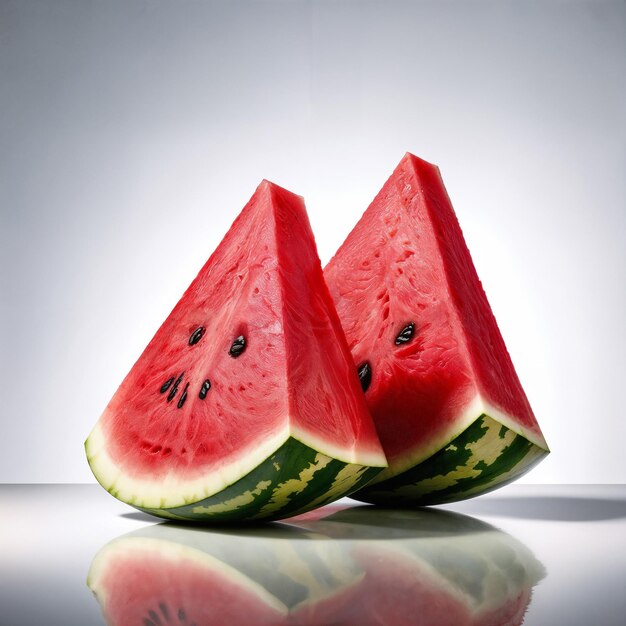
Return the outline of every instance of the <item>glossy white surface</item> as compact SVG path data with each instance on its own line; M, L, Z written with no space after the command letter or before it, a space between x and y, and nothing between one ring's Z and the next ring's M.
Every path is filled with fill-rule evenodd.
M358 544L359 554L380 555L359 558L358 567L370 570L392 558L399 546L407 546L415 564L414 581L404 596L407 608L413 603L425 576L423 562L434 562L431 554L439 554L437 569L447 581L464 580L465 587L472 590L489 578L491 590L507 584L510 591L527 581L532 592L524 623L528 626L623 626L626 612L626 486L553 486L513 485L477 499L437 508L470 517L453 517L431 512L414 515L376 512L373 508L333 512L327 508L325 520L292 519L269 528L229 531L219 529L202 531L202 542L213 555L241 571L263 567L266 559L285 550L285 523L289 523L289 546L296 546L306 564L310 544L324 557L327 568L341 568L355 556L336 557L346 547ZM105 624L98 605L85 583L93 557L111 540L133 531L158 537L186 538L195 532L170 526L154 528L153 519L116 501L96 485L0 485L0 625L5 626L95 626ZM515 555L515 566L500 558L503 544ZM385 620L385 612L381 607L376 624L399 625ZM410 614L405 624L422 624L419 614ZM486 567L475 568L476 559L485 559ZM340 504L357 506L355 502L345 499ZM450 623L445 621L430 621L431 626ZM271 574L260 575L262 584ZM507 592L499 590L494 598Z

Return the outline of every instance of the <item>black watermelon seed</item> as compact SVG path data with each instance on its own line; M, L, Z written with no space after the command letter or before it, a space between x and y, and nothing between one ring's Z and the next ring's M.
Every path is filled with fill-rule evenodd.
M241 355L244 351L246 347L246 343L245 336L241 335L234 340L230 348L229 353L230 357L236 358Z
M367 362L363 362L358 368L358 374L361 385L364 392L368 389L371 383L372 377L372 370L370 364Z
M414 335L415 325L412 321L404 327L398 335L395 340L395 345L401 345L406 343L410 341Z
M160 393L165 393L170 387L176 378L172 377L166 381L162 386L160 389Z
M178 388L179 385L183 378L184 374L184 372L180 374L180 375L176 380L173 385L167 397L168 402L172 400L175 396L177 392Z
M198 327L191 335L188 342L190 346L198 343L202 337L205 331L205 327Z
M178 618L180 622L186 622L187 620L187 618L185 610L182 608L181 607L178 611Z
M143 621L143 626L157 626L153 621L147 618L144 618Z
M201 389L199 393L199 398L203 400L205 399L207 394L211 387L211 383L209 379L206 379L203 383Z
M187 390L189 386L189 383L187 383L184 388L180 398L177 404L177 408L181 409L186 400L187 396Z

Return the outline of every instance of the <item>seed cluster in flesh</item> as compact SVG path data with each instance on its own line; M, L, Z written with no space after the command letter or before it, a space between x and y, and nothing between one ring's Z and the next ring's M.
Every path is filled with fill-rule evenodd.
M362 389L365 393L369 388L372 381L372 367L370 361L365 361L358 366L357 370ZM415 322L410 322L404 327L396 337L394 342L396 346L404 345L411 341L414 335L415 329Z
M178 377L175 381L167 397L167 401L170 402L176 396L178 389L179 386L184 376L184 370Z
M162 395L169 390L167 397L167 402L173 400L184 377L184 371L176 378L173 376L167 379L160 388L159 391ZM244 336L240 334L233 342L229 350L229 355L234 358L238 357L246 350L246 340ZM188 341L188 345L191 346L198 344L205 332L205 327L199 326L191 335ZM203 381L198 394L199 399L204 400L211 387L211 382L208 378ZM180 409L184 406L188 394L189 382L187 382L177 403L177 408Z

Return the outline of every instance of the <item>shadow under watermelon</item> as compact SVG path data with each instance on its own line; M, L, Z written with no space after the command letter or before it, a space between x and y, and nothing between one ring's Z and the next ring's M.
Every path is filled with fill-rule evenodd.
M527 497L513 497L507 498L495 497L472 500L457 504L455 507L468 514L497 516L532 520L581 522L590 521L616 520L626 518L626 499L617 499L570 497L529 496Z

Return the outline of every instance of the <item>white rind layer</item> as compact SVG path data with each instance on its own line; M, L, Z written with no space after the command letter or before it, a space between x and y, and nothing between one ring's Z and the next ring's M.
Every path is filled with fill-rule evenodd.
M179 564L183 561L191 562L203 568L219 572L220 576L228 579L238 587L256 595L261 602L281 613L286 615L288 611L285 605L263 587L234 568L215 558L201 551L174 542L142 537L124 537L113 541L105 546L96 556L91 565L87 579L87 585L97 596L102 607L106 608L108 604L108 596L107 591L103 584L103 578L106 574L111 559L118 555L125 557L134 553L144 553L148 555L160 554L172 560L174 564Z
M285 427L255 447L246 451L240 451L240 458L194 479L182 480L173 474L157 480L133 477L116 463L107 452L107 439L100 422L96 425L85 444L88 460L94 474L102 486L120 500L143 508L164 509L187 505L215 495L245 476L265 461L291 437L305 445L334 459L350 464L372 467L387 467L386 459L379 444L367 450L353 448L342 448L322 439L309 431L302 430L290 424L287 418Z
M483 406L483 412L490 417L526 439L540 448L549 451L548 445L541 432L529 429L519 423L516 418L497 408L486 400L482 400Z
M172 473L158 480L132 477L127 471L123 471L109 455L106 448L107 440L99 421L85 443L87 458L94 474L102 486L120 500L140 507L160 509L182 506L196 502L216 494L245 476L262 463L282 446L290 436L288 421L282 429L268 437L254 448L247 451L241 451L239 458L196 478L187 480L181 479Z
M516 418L499 409L484 399L481 395L477 394L465 408L459 417L452 425L426 444L417 446L411 451L407 453L403 461L398 463L393 462L393 467L384 470L375 477L368 485L373 485L398 475L408 470L429 458L446 446L463 432L484 413L504 426L541 448L550 451L542 435L521 425Z
M334 445L331 441L325 440L308 430L302 429L292 424L290 428L290 433L292 437L305 445L334 459L350 464L372 467L381 467L385 468L388 466L387 461L381 446L378 442L369 449L365 449L361 443L361 449L357 449L356 443L351 447L342 447Z

